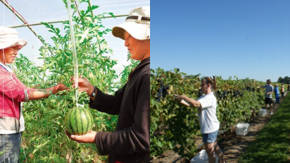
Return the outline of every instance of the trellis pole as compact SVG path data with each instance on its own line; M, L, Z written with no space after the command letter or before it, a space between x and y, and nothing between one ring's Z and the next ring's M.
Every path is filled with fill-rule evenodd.
M44 40L38 35L37 34L31 27L27 22L23 16L12 6L6 1L8 0L0 0L17 18L24 23L25 26L39 39L44 46L48 49L51 54L53 54L52 52L47 46Z

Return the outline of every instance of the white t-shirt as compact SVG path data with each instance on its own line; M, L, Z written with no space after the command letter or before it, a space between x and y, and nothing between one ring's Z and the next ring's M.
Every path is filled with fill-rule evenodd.
M210 93L202 96L197 100L201 103L201 111L199 114L199 119L201 131L202 134L205 134L217 131L219 128L220 123L219 122L217 118L216 113L217 102L216 97L215 97L213 92Z

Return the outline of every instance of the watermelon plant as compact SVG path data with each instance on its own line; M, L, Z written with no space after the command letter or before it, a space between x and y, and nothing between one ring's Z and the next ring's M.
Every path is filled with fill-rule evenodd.
M76 106L75 92L70 81L74 73L71 39L69 21L57 26L45 23L42 24L47 28L51 35L51 40L45 42L45 46L43 46L39 49L40 55L39 59L43 62L43 66L37 66L21 54L16 61L17 75L22 82L28 86L34 88L46 88L54 85L60 82L70 87L69 91L63 92L45 99L24 103L23 109L26 125L26 129L22 136L22 140L20 162L98 162L105 161L107 158L103 156L98 156L94 144L80 144L70 140L65 133L67 129L73 133L84 133L88 130L101 131L111 131L115 128L118 117L103 113L90 109L91 116L84 110L88 110L89 97L84 92L79 95L78 103L85 109L74 109ZM81 0L78 4L73 2L71 6L73 12L72 15L76 44L76 51L78 56L79 70L80 75L87 78L92 84L107 93L112 93L124 84L133 65L125 67L123 72L119 74L113 69L117 62L111 59L108 55L112 52L104 38L105 34L110 34L111 30L102 25L102 18L106 16L114 16L114 13L106 13L94 14L99 6L93 4L88 0ZM82 116L86 113L84 117L78 117L80 112ZM66 114L69 118L65 119ZM64 6L67 2L64 0ZM121 80L118 82L119 76ZM82 123L79 122L83 119Z

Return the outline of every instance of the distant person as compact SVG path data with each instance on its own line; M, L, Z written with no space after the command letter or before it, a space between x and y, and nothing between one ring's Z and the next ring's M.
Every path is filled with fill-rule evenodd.
M215 78L213 79L209 77L206 77L201 80L201 89L203 94L198 100L192 99L184 95L177 95L177 98L182 101L183 100L189 104L189 106L192 106L198 108L198 112L200 125L202 136L203 142L205 145L206 150L209 157L209 163L215 163L216 158L215 157L215 152L219 157L219 162L223 163L224 161L225 163L223 153L217 143L218 130L219 130L220 123L217 118L216 113L217 104L217 100L214 94L213 90L216 89L216 83ZM182 102L181 103L188 106L186 103Z
M159 87L157 95L157 101L159 101L163 98L165 98L168 93L169 86L164 84L162 80L160 79L157 80L160 87Z
M280 93L278 84L275 84L274 90L276 102L276 104L280 104Z
M141 7L132 10L124 23L113 28L112 33L115 37L121 38L131 55L130 56L132 59L140 61L139 65L130 73L127 83L113 95L110 95L103 92L98 88L93 86L86 78L81 78L78 80L79 90L87 92L90 97L90 107L109 114L119 115L116 130L111 132L93 131L83 135L68 135L72 140L83 143L94 143L100 155L109 155L109 163L148 163L150 159L150 78L150 7Z
M25 128L24 125L24 118L22 112L21 103L26 101L40 99L49 97L51 95L63 90L68 89L63 84L59 84L53 87L45 89L34 89L26 87L16 76L8 64L12 64L15 60L19 50L26 45L26 41L19 38L17 31L11 28L4 27L0 27L0 162L10 163L14 163L19 162L19 156L21 140L21 135Z
M281 93L282 99L285 95L285 91L284 84L282 84L281 87Z
M272 96L274 89L275 88L271 85L271 81L269 78L266 82L266 85L262 87L265 88L265 105L266 109L270 110L270 113L272 116L273 112L273 103Z

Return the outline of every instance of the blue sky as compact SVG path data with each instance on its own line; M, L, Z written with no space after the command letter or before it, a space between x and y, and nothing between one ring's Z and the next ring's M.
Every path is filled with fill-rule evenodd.
M236 76L240 78L245 78L247 77L263 81L269 78L273 81L277 81L279 76L290 76L290 0L284 0L201 0L187 0L173 1L157 0L151 2L151 68L161 67L167 70L171 70L176 67L189 74L196 74L201 73L202 76L217 75L227 78L230 76Z

